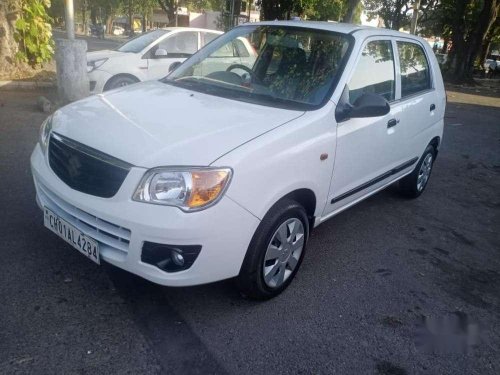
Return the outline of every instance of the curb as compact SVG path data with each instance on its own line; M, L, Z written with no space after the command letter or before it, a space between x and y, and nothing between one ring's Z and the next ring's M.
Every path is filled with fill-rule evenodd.
M11 81L0 81L0 90L27 90L41 88L52 88L56 87L56 83L48 81L39 81L41 82L33 81L15 81L9 80Z

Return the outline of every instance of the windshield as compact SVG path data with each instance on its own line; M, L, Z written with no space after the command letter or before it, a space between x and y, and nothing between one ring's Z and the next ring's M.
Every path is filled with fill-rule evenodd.
M309 109L320 106L329 98L336 82L340 76L347 57L347 51L350 45L350 36L327 31L297 27L256 25L238 27L218 38L188 60L163 80L164 82L191 89L238 100L249 101L265 105L282 106L300 109Z
M125 52L138 53L140 52L149 45L162 36L169 32L168 30L155 30L150 32L146 33L132 39L121 46L117 50L121 52Z

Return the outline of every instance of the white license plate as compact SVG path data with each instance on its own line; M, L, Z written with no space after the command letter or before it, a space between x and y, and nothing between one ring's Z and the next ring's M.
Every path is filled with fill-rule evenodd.
M97 264L100 264L99 248L98 242L83 233L63 219L58 216L49 209L44 206L44 225L79 251Z

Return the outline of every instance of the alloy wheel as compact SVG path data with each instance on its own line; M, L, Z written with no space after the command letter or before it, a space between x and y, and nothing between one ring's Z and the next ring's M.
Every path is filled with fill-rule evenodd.
M433 160L433 155L430 153L425 156L425 157L422 163L418 174L417 181L417 187L418 191L422 191L424 188L430 176Z

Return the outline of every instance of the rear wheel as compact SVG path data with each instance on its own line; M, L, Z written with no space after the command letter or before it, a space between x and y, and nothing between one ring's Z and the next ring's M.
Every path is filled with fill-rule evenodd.
M399 184L400 192L405 196L411 198L415 198L421 195L425 189L430 178L436 154L436 149L431 145L429 145L424 152L413 172L400 180Z
M124 75L120 75L112 78L107 82L104 88L104 91L110 90L118 88L123 87L139 82L140 81L136 78L132 76Z
M269 299L281 293L291 282L299 268L305 253L306 244L309 233L309 222L304 208L294 200L285 199L276 204L265 217L255 233L250 245L237 281L240 290L244 295L254 299Z

